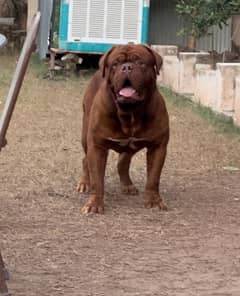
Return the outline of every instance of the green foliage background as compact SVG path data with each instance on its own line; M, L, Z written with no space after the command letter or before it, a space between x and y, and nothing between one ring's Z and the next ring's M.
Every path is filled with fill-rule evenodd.
M184 27L181 33L186 34L191 34L198 38L204 36L208 31L211 26L216 25L222 28L223 25L226 24L231 15L235 14L240 13L240 0L176 0L176 10L179 15L183 18L184 22Z

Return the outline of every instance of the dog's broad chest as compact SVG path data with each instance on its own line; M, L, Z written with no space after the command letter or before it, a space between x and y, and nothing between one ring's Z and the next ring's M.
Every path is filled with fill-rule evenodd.
M129 137L127 138L115 138L109 137L108 139L107 137L108 146L110 146L110 148L118 152L124 152L137 151L143 148L148 146L149 142L146 138Z
M108 146L109 145L110 145L112 149L118 151L118 152L137 151L149 145L150 141L147 137L143 136L144 132L144 123L141 118L137 117L133 115L129 115L127 116L121 116L119 117L120 121L120 125L119 127L120 133L111 137L107 137Z

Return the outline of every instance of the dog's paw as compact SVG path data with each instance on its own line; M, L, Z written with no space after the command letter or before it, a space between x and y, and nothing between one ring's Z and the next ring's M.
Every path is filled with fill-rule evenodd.
M87 193L89 192L89 188L90 186L88 181L84 180L81 178L77 186L77 191L81 193Z
M136 195L139 193L138 189L134 186L136 185L130 184L132 185L125 185L121 184L121 191L123 194Z
M102 199L97 198L95 195L91 195L93 196L90 196L86 204L82 207L81 212L81 213L85 215L87 214L94 213L103 214L104 212L104 205Z
M149 209L151 208L158 207L160 211L161 210L166 211L169 209L167 207L158 193L149 191L146 191L145 193L144 200L144 204L145 208Z

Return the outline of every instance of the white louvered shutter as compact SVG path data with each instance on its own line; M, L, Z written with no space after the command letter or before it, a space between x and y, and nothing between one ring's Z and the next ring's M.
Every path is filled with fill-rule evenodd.
M86 36L87 30L87 18L88 4L89 0L73 0L71 3L69 19L70 23L69 29L71 29L70 35L73 40L75 39L79 39Z
M132 40L137 38L138 32L138 25L139 27L138 20L138 16L139 6L138 8L139 1L137 0L126 0L124 9L125 7L123 14L124 15L123 22L123 28L124 26L123 33L123 39Z
M107 4L107 10L106 15L107 13L106 26L106 38L120 39L121 37L121 31L122 11L122 1L110 0L109 0Z
M70 4L69 25L69 35L71 41L99 42L114 43L140 42L141 36L142 8L142 0L71 0Z

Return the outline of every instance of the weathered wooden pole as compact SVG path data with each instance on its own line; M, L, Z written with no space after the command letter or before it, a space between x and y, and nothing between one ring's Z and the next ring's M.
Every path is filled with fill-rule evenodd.
M8 93L0 120L0 151L3 146L6 145L6 141L5 137L14 109L17 99L24 77L31 54L34 49L40 22L40 12L37 12L34 18L30 29L27 34L27 36L22 49L16 69L11 83L10 88Z

